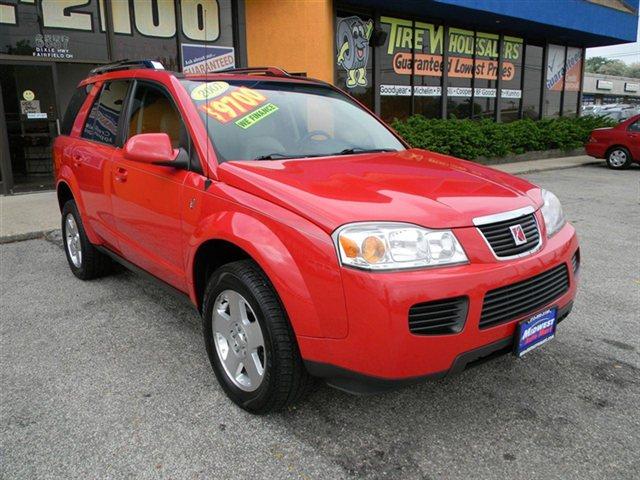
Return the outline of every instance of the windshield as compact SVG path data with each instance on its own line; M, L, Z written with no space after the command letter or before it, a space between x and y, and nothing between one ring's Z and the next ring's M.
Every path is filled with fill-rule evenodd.
M402 143L374 117L343 95L325 86L258 80L240 81L227 81L181 80L207 128L219 161L238 160L264 160L362 153L369 151L391 151L404 150Z

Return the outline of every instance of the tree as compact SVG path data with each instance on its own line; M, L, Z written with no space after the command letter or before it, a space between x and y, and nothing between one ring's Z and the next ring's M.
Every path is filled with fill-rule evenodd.
M587 58L585 62L585 72L596 73L619 76L626 76L634 78L640 78L640 62L633 63L627 66L622 60L612 59L600 56Z
M594 56L596 57L587 58L585 64L585 71L592 73L597 73L599 68L610 63L612 61L605 57L599 56Z
M636 62L627 66L626 72L626 76L628 76L634 78L640 78L640 62Z

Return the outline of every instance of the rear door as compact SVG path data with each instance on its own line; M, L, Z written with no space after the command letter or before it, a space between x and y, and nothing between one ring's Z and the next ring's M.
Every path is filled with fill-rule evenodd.
M183 185L191 172L184 170L132 161L124 158L122 150L115 154L112 176L113 194L113 210L120 235L119 240L122 253L128 260L152 274L179 289L186 292L185 263L183 258L181 204L183 200ZM146 81L136 81L129 104L125 132L126 139L141 133L168 133L174 148L183 148L191 152L191 142L174 101L162 85Z
M113 217L110 192L110 185L112 166L112 156L119 150L118 131L127 94L131 84L130 80L105 81L93 104L82 129L81 137L75 144L71 153L71 165L78 183L85 211L86 220L107 245L116 250L118 249L116 226Z

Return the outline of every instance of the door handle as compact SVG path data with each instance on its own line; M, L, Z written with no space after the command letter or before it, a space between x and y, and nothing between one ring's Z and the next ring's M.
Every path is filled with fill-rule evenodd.
M85 160L83 156L79 154L74 154L73 156L72 154L73 165L76 167L80 167L81 165L84 161Z
M115 179L116 181L122 183L126 182L128 173L126 169L122 167L118 167L116 168Z

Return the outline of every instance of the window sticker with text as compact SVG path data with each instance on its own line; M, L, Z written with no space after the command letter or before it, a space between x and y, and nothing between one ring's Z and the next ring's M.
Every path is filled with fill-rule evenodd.
M232 91L219 96L199 106L208 116L224 124L234 121L236 125L244 129L248 128L279 109L277 106L271 103L266 103L267 99L262 93L247 87L240 87Z

